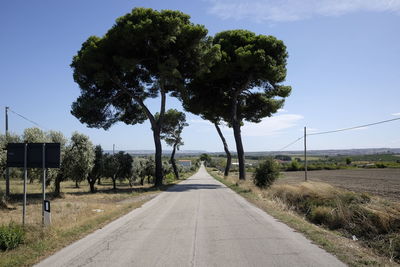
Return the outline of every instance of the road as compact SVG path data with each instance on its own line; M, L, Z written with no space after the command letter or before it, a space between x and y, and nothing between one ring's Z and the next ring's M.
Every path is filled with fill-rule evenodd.
M249 203L224 185L211 177L202 166L198 172L190 178L162 193L142 206L99 230L63 249L57 253L41 262L36 266L192 266L346 266L333 256L313 244L300 234Z

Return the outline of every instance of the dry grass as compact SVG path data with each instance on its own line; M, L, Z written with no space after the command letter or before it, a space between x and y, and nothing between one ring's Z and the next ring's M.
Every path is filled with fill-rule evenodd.
M363 266L367 265L378 266L395 266L399 265L393 260L398 260L399 236L400 208L398 204L377 198L340 189L325 183L317 183L311 182L295 185L279 184L265 190L257 188L252 182L250 177L245 181L239 181L236 175L222 178L222 172L212 171L213 176L273 216L299 231L329 252L334 254L341 260L351 266ZM351 235L356 235L359 240L354 242Z

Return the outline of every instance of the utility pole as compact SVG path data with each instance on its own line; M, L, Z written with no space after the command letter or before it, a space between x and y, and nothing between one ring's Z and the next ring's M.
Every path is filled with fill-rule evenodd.
M46 157L46 145L47 144L43 143L42 148L42 170L43 174L42 179L42 225L46 224L45 223L45 209L46 191L46 163L45 165Z
M305 180L306 182L308 178L307 175L307 139L306 141L307 134L306 127L304 127L304 162L305 176Z
M10 184L9 173L9 169L10 168L6 167L6 184L6 188L5 192L6 198L9 198L10 194ZM9 107L6 106L5 109L5 131L6 145L7 145L9 140L8 135L8 111Z

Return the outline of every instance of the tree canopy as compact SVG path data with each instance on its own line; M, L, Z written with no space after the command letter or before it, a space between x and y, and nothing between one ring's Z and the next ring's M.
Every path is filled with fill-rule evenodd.
M246 30L231 30L217 33L213 40L213 44L221 48L221 59L214 64L210 72L196 78L190 85L187 94L182 97L192 108L192 112L202 114L207 120L224 120L233 128L239 163L239 178L245 179L244 160L244 153L240 130L244 121L259 123L262 118L270 116L283 106L284 100L290 93L291 87L280 84L285 80L287 53L284 43L272 36L258 35ZM209 105L206 113L202 112L202 107Z
M130 125L142 123L148 118L152 128L156 151L155 159L156 163L156 185L161 185L163 176L162 172L160 132L165 111L166 95L170 93L175 95L200 73L205 72L218 53L218 48L211 49L211 43L204 26L191 23L189 16L181 12L168 10L157 11L146 8L134 8L131 13L117 19L115 24L103 37L91 36L83 43L82 47L74 57L71 66L74 72L74 79L80 86L81 94L72 106L72 114L88 126L107 129L116 122L121 121ZM145 104L146 99L161 96L159 118L156 119Z

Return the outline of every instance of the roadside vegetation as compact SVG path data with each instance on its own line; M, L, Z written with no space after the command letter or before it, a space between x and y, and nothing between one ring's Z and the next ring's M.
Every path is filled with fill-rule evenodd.
M240 181L237 176L232 174L224 179L221 171L214 168L208 170L213 176L275 217L281 220L297 230L303 232L307 237L351 266L378 265L395 265L400 262L400 206L398 202L393 202L363 193L357 193L335 187L326 183L310 182L299 182L295 184L275 184L268 186L258 186L260 178L256 176L265 173L271 174L265 170L274 168L265 164L258 167L254 177L254 181Z
M340 156L309 156L308 158L307 171L328 170L340 170L363 169L373 169L396 168L400 168L400 154L375 154L373 155L362 155ZM274 155L273 157L279 164L280 171L304 171L304 159L303 155L282 155ZM246 172L254 172L256 167L258 164L271 156L265 155L259 156L246 156ZM220 154L218 155L209 155L211 159L210 166L217 168L221 171L225 166L226 162L225 155ZM229 170L233 172L238 172L238 166L234 164ZM231 159L233 163L237 162L237 156L234 154Z
M27 223L24 228L20 225L22 213L22 206L21 206L23 182L19 179L11 179L12 196L7 202L7 207L0 210L0 266L24 266L31 265L52 254L62 248L112 221L138 207L172 185L192 175L197 170L189 170L180 172L181 180L174 179L174 175L170 173L165 180L165 185L161 187L154 187L151 179L149 184L146 178L142 186L139 180L132 184L126 179L116 181L117 189L113 190L113 182L111 178L102 177L100 185L96 184L96 193L90 193L86 187L81 186L77 189L74 181L70 180L62 182L63 193L61 198L56 198L54 194L49 194L47 198L51 200L51 207L52 225L44 228L41 224L41 185L36 179L28 185ZM4 191L4 185L0 184L0 191Z

